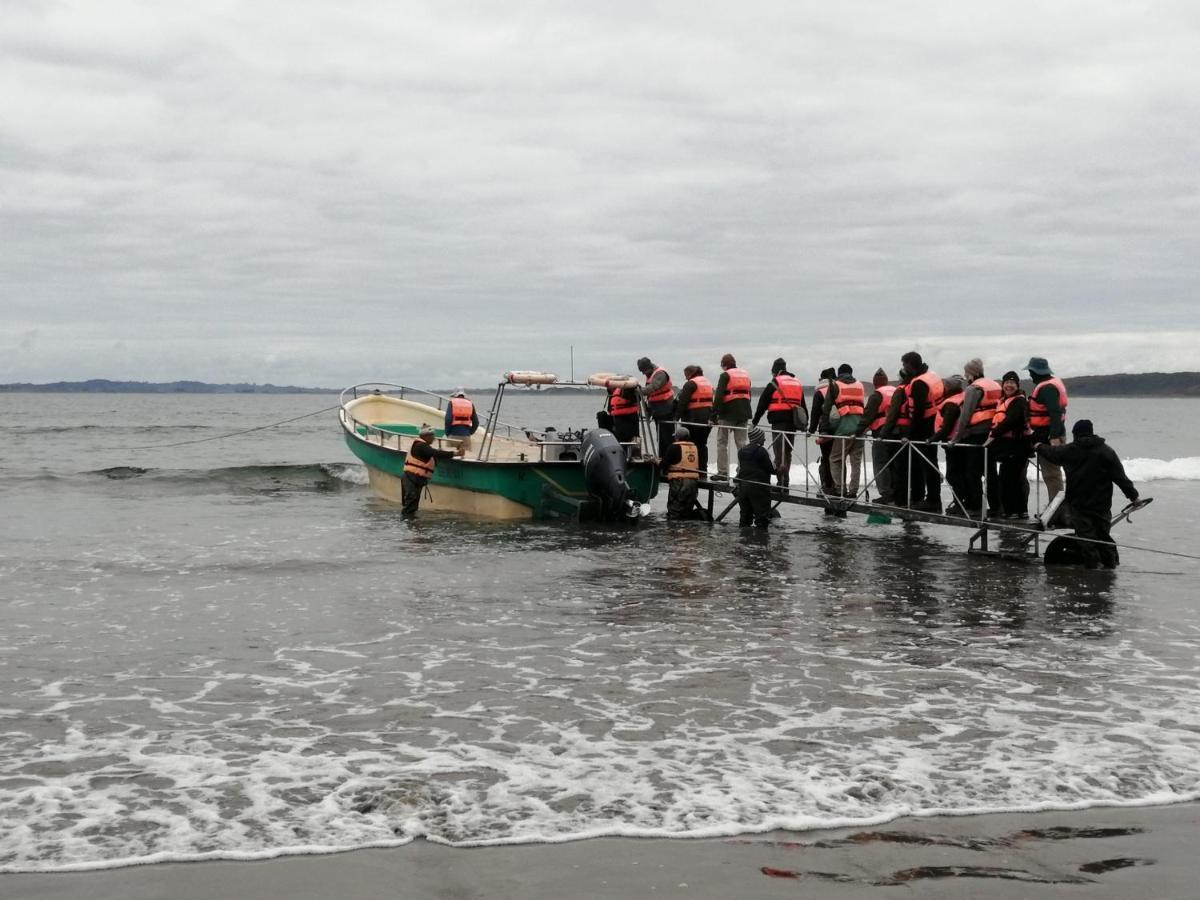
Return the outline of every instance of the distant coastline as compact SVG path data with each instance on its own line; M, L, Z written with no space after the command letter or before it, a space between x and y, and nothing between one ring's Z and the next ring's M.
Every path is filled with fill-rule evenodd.
M151 382L93 379L79 382L56 382L44 384L18 383L0 385L0 392L63 393L106 393L173 394L335 394L340 392L336 389L249 383L232 383L218 384L195 381Z
M71 382L63 381L43 384L23 383L0 384L0 393L101 393L180 394L338 394L340 389L252 383L211 383L196 381L151 382L92 379L85 381ZM1081 397L1200 397L1200 372L1174 372L1078 376L1064 379L1069 395ZM583 393L597 389L578 387L552 387L555 391ZM472 389L472 393L489 393L494 387Z

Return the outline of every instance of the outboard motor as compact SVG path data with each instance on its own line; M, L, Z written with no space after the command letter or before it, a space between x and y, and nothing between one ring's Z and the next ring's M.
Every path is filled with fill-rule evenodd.
M595 429L584 434L581 442L582 462L587 490L598 508L599 518L606 519L630 518L635 519L641 514L641 505L629 497L629 489L625 479L625 452L619 441L609 430Z

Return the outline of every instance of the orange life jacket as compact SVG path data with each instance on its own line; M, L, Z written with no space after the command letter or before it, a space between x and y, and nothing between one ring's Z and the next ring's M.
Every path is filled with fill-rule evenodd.
M687 409L691 410L711 407L713 403L713 385L706 377L698 375L689 379L695 386L694 391L688 402Z
M1022 396L1021 394L1014 394L1013 396L1001 399L992 418L992 429L998 428L1005 418L1008 408L1015 399ZM1027 421L1023 430L1023 435L1029 435L1031 432Z
M982 389L982 395L968 425L973 426L994 421L994 414L1002 398L1002 389L1000 384L989 378L981 377L974 380L970 385Z
M695 444L689 441L678 441L674 443L681 449L681 457L680 461L671 465L668 469L668 481L683 479L699 479L699 459L698 450Z
M1065 421L1068 399L1065 384L1057 377L1052 377L1035 385L1028 400L1029 412L1029 425L1034 428L1050 427L1051 423L1050 415L1046 406L1034 399L1047 384L1055 387L1059 395L1059 403L1062 413L1060 421Z
M409 452L406 455L403 471L407 474L426 479L432 476L435 466L435 459L431 458L428 460L420 460L415 457L410 446ZM413 441L414 446L417 441L429 443L423 439L418 437Z
M876 392L882 397L876 417L872 422L870 426L870 431L875 432L882 428L886 421L888 411L892 397L897 388L893 385L889 384L876 388Z
M945 391L941 378L930 369L925 372L911 379L906 391L906 407L905 411L911 420L913 409L911 394L911 385L919 381L924 382L927 386L927 404L924 411L924 419L936 416Z
M637 402L626 399L623 393L623 389L615 388L610 391L609 414L614 417L632 415L636 415L639 411L639 406Z
M726 393L723 399L724 403L742 399L749 400L751 389L751 381L749 375L744 369L733 367L724 371L728 377Z
M803 387L800 381L793 376L784 374L774 376L773 381L776 387L771 401L768 407L767 412L784 412L800 407L803 402Z
M469 400L464 398L453 398L450 400L451 408L451 426L471 426L474 409L473 403Z
M898 416L895 422L896 427L909 427L911 424L911 406L908 397L908 384L902 384L896 387L896 391L900 393L902 397L901 406Z
M836 382L838 392L834 405L841 416L860 415L864 412L865 400L865 390L863 385L860 381L848 382Z
M674 395L672 384L668 373L666 382L662 387L647 395L646 399L649 404L656 404L672 400ZM647 385L660 372L667 374L664 369L660 367L655 369L647 379Z
M946 406L958 406L961 411L961 402L963 398L961 394L957 394L950 397L943 397L942 401L938 404L935 421L935 432L940 432L944 424L944 415L943 411Z

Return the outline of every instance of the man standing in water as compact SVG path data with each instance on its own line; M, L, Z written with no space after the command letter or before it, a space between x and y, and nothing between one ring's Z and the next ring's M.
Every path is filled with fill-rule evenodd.
M466 449L460 445L457 451L442 450L434 447L435 429L427 425L422 428L408 450L401 480L402 514L407 517L415 516L418 510L422 492L432 476L437 460L465 456Z
M738 451L738 463L736 493L739 504L740 517L739 524L744 527L753 524L759 528L768 528L771 511L771 489L770 480L773 470L771 459L764 446L765 434L759 426L751 426L748 431L748 443Z
M698 490L698 482L700 471L698 447L691 440L691 435L688 427L680 426L674 430L674 442L666 449L660 463L660 472L668 479L667 519L687 519L696 518Z
M1076 422L1072 430L1073 442L1064 446L1056 446L1043 442L1037 444L1035 449L1042 458L1066 469L1066 501L1070 508L1072 524L1077 537L1087 539L1077 542L1086 568L1115 568L1119 560L1117 550L1111 539L1110 529L1112 514L1112 488L1115 483L1132 503L1138 500L1138 492L1126 475L1119 457L1106 443L1104 439L1094 434L1091 420L1084 419Z

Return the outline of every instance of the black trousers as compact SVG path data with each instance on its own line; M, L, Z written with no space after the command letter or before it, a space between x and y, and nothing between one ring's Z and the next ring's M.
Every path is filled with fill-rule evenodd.
M1087 568L1097 568L1100 564L1107 568L1115 568L1119 562L1119 554L1110 534L1111 510L1106 511L1082 510L1072 506L1071 519L1077 537L1089 539L1079 542L1079 549ZM1093 543L1099 541L1105 543Z
M952 446L945 446L944 450L945 460L945 478L955 497L968 509L972 508L966 496L967 492L966 463L965 454L969 452L960 447Z
M785 430L779 426L773 426L775 429L772 436L772 450L776 471L777 483L782 486L787 486L790 481L790 475L795 437L795 429Z
M627 443L638 437L639 427L639 415L634 415L612 416L612 432L619 442Z
M699 517L699 511L696 506L698 494L698 479L676 479L668 481L667 515L668 519L691 519Z
M760 528L768 527L771 510L771 503L770 486L765 484L752 484L740 482L737 487L737 493L740 514L739 521L740 526L748 526L752 524Z
M1027 515L1029 487L1027 479L1028 458L1024 456L1002 456L994 464L996 473L994 493L989 489L989 503L997 511L1010 515Z
M420 478L408 473L404 473L401 478L402 514L406 516L415 516L418 510L423 490L428 482L427 478Z
M904 506L909 504L909 445L905 443L886 444L890 450L890 462L888 469L892 476L892 492L894 505Z
M961 453L963 486L959 495L968 510L983 510L985 465L984 460L985 454L982 445L986 439L986 434L979 435L967 435L960 442L963 446L959 449ZM989 460L992 454L988 452ZM960 490L955 486L956 491Z
M696 445L698 454L698 466L703 477L708 470L708 442L712 426L692 423L684 421L679 424L687 428L692 442Z
M941 484L941 475L937 465L937 445L922 443L910 444L912 455L912 471L910 487L910 497L912 502L928 501L940 504Z
M832 451L832 441L827 441L820 444L819 479L822 491L827 494L832 494L835 488L831 470L830 459Z
M656 455L660 458L664 455L666 451L674 442L674 436L675 424L672 419L655 419L655 423L657 431L657 439L658 443Z

